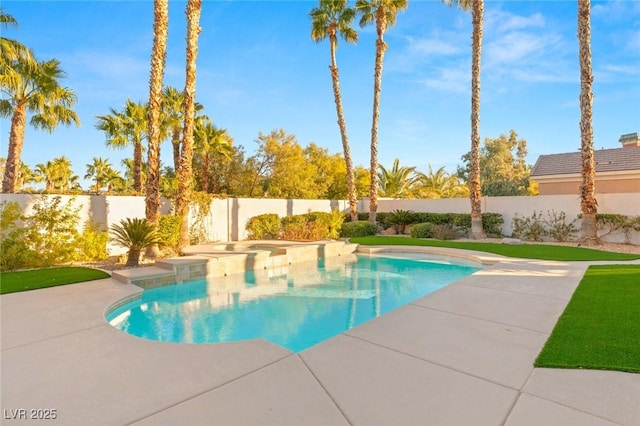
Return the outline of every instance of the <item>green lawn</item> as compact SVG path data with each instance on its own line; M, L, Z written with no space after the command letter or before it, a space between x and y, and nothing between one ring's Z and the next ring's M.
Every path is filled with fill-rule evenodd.
M538 244L513 244L478 242L468 242L422 239L388 236L372 236L351 238L349 242L365 245L401 245L424 246L453 248L480 251L518 258L565 261L619 261L640 259L639 255L616 253L579 247Z
M640 265L590 266L556 325L534 365L540 367L604 369L640 373Z
M31 290L88 281L105 278L111 276L105 272L94 269L82 267L59 267L56 268L0 273L0 294Z

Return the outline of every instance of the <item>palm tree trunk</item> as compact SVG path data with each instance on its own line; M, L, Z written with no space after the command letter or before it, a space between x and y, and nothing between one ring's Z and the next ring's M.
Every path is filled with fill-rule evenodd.
M484 9L483 0L474 0L472 3L472 22L473 26L472 45L472 88L471 111L471 147L470 170L470 182L469 182L471 209L471 239L481 239L486 237L482 225L481 197L480 166L480 82L481 56L483 29L483 13Z
M376 25L377 29L376 50L374 77L374 89L373 112L371 134L370 184L370 198L369 221L375 224L378 201L378 169L377 154L379 111L382 77L382 73L384 54L386 50L386 44L382 38L386 29L386 19L384 9L380 6L377 11Z
M196 74L196 63L198 43L198 38L200 31L199 23L202 0L188 0L186 11L187 21L186 75L185 83L184 102L185 111L182 149L178 174L178 192L176 202L176 214L182 217L178 248L180 249L189 245L189 204L191 200L193 143L193 138L195 119L195 96Z
M332 65L329 67L331 72L336 110L338 118L338 123L341 135L346 166L347 190L350 208L351 221L357 221L357 203L355 183L355 179L345 120L342 105L341 94L339 84L339 75L335 53L337 44L336 35L332 34L330 38L331 61Z
M134 157L133 180L133 189L136 194L140 194L142 190L142 143L138 140L134 140Z
M24 141L24 135L26 123L26 104L18 104L14 110L12 116L8 152L2 184L2 193L16 193L16 188L17 176L20 168L21 160L21 153Z
M602 244L597 235L596 219L597 207L597 202L595 198L595 166L593 146L592 105L593 101L592 84L593 80L591 60L590 31L590 0L578 0L578 26L579 54L581 85L580 98L581 119L580 121L581 143L582 173L581 196L581 204L582 218L580 244L590 246Z
M173 160L174 162L174 171L177 173L180 163L181 152L180 147L181 142L180 139L180 128L175 128L172 135Z
M160 172L159 168L160 142L160 119L162 100L163 79L165 63L168 28L168 0L154 0L154 40L151 59L150 88L149 102L148 149L147 172L145 206L145 213L147 221L153 226L157 228L159 221L160 190L159 185ZM157 243L147 247L146 253L148 257L157 257L160 253Z

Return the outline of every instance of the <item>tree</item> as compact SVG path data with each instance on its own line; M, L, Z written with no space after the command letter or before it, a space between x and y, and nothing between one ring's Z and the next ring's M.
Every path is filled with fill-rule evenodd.
M154 0L154 38L151 57L151 66L149 86L147 166L147 174L145 204L145 217L151 226L157 227L159 222L160 188L160 145L163 138L161 126L161 121L163 94L163 81L168 33L168 0ZM157 257L159 249L157 244L152 244L147 250L147 256L152 257Z
M188 214L192 188L192 172L193 140L195 113L196 62L198 45L198 37L201 30L199 24L202 5L202 0L188 0L186 8L187 26L186 71L184 98L184 125L182 149L179 168L177 172L178 188L176 203L176 214L182 217L180 229L179 250L189 244Z
M342 140L346 174L347 191L350 207L351 221L357 220L357 196L355 184L355 177L344 116L339 81L339 75L336 58L337 43L339 34L347 43L356 43L358 38L357 33L351 26L356 14L354 9L347 7L347 0L320 0L319 7L313 9L310 14L312 21L312 31L311 36L314 41L318 42L328 37L330 44L331 63L329 67L331 74L339 128Z
M414 193L417 198L429 198L433 199L467 197L469 196L469 189L467 185L461 182L457 175L451 175L446 172L443 166L434 172L430 164L428 173L417 172Z
M108 159L106 159L99 157L94 157L92 163L86 165L87 172L84 177L86 179L90 179L94 181L94 184L90 187L89 191L99 194L102 192L103 187L107 187L108 191L113 184L115 179L119 177L117 173L113 168Z
M63 155L45 163L37 164L35 170L35 177L36 181L45 182L45 192L52 193L64 193L72 190L76 190L80 189L79 184L79 177L73 174L71 161Z
M592 113L593 98L592 87L593 79L591 57L590 0L578 0L578 26L580 77L581 84L580 97L580 108L581 118L580 123L581 145L582 175L582 183L580 189L582 218L581 223L581 233L579 241L581 245L593 246L602 244L597 235L596 217L597 209L597 201L595 197L595 164L593 148L593 136Z
M414 184L418 181L415 174L416 170L415 167L399 166L399 159L396 158L391 169L387 170L384 166L380 165L378 174L379 178L379 189L382 196L392 198L412 198L413 194L412 191Z
M473 29L472 38L472 67L471 96L471 149L469 159L469 175L468 179L470 196L471 212L471 239L481 239L486 237L482 226L481 203L482 192L481 185L480 144L480 80L483 26L484 0L443 0L449 6L455 1L461 10L467 11L471 8Z
M21 56L32 60L30 51L21 43L16 40L1 36L0 37L0 68L5 76L7 67L10 67L12 62L18 60ZM18 23L12 15L5 13L0 9L0 28L4 31L9 27L17 27Z
M216 153L227 159L232 155L232 139L226 129L215 127L208 116L199 116L196 120L194 134L194 144L196 152L195 158L200 162L200 177L201 191L211 193L212 189L210 183L210 160Z
M376 224L378 177L377 149L378 135L379 107L381 91L383 60L387 45L383 38L389 26L395 25L396 14L408 7L408 0L357 0L356 5L356 9L361 15L360 26L363 27L375 22L377 35L376 44L374 75L374 88L373 111L371 134L371 151L370 174L371 178L370 189L370 204L369 221Z
M31 59L32 53L28 57L24 53L15 60L10 62L10 76L5 75L0 78L0 88L9 98L0 100L0 115L4 117L11 117L11 124L8 148L8 152L2 186L2 193L14 193L16 189L17 176L21 162L21 154L24 143L24 134L27 121L27 113L33 113L30 123L34 128L46 130L51 133L59 124L69 125L73 123L79 126L80 122L75 112L71 109L76 101L76 96L70 89L60 86L59 80L64 78L64 73L61 69L59 61L54 59L40 62Z
M520 139L515 131L511 130L508 135L504 134L494 139L486 138L484 146L480 151L479 159L481 172L480 177L482 183L481 192L488 196L508 196L527 195L529 191L529 178L531 167L526 164L526 140ZM470 160L471 156L471 151L462 157L466 167L458 167L458 176L469 183L471 172Z
M143 141L147 138L148 130L148 124L147 115L148 107L141 103L136 103L128 98L124 108L120 113L111 107L109 115L96 116L97 120L96 128L105 132L107 138L106 145L113 148L120 149L133 146L134 150L133 161L133 191L138 194L142 192L142 181L143 183L142 171Z

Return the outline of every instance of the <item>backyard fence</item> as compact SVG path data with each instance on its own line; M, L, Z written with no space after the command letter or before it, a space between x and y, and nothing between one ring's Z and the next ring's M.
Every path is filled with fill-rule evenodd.
M344 212L348 212L348 200L255 199L241 198L228 198L226 199L213 199L205 215L195 203L191 207L190 226L201 233L203 240L210 241L236 241L246 239L248 234L244 227L250 218L260 214L275 213L282 217L316 211L330 212L335 209ZM482 202L482 211L489 213L500 213L504 219L502 231L504 235L511 235L513 217L530 217L534 212L546 214L553 211L557 213L564 212L569 221L577 220L580 212L580 201L577 195L548 195L544 196L500 197L483 197ZM145 217L145 197L125 196L83 195L73 196L60 195L63 203L71 201L79 210L80 221L79 229L88 221L102 225L105 229L127 217ZM448 213L468 213L470 208L469 200L465 198L457 199L379 199L378 212L390 212L397 209L410 210L417 212ZM607 213L634 216L640 215L640 193L616 194L597 195L599 213ZM38 194L3 194L0 201L15 201L20 205L24 214L29 214L35 202L45 196ZM623 232L608 234L604 240L612 242L625 242ZM163 199L160 208L161 214L171 214L170 200ZM363 199L358 204L358 211L367 213L369 206L369 199ZM111 244L107 247L111 255L123 253L127 250ZM636 231L632 234L631 243L640 245L640 233ZM47 195L50 199L59 195Z

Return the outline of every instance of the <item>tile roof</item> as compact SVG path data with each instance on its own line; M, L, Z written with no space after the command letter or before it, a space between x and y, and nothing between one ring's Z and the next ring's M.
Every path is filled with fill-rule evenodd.
M625 171L627 170L640 171L640 147L624 148L594 150L594 157L596 164L596 173L603 172ZM545 155L540 155L532 170L531 177L538 176L562 174L577 174L581 173L581 152L576 152Z

